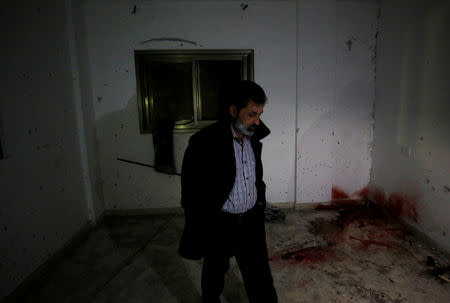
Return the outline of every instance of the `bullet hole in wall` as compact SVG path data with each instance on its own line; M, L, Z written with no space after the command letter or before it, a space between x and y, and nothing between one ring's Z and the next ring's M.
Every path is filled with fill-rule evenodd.
M352 40L349 40L346 42L349 53L350 52L352 48L352 44L353 44Z

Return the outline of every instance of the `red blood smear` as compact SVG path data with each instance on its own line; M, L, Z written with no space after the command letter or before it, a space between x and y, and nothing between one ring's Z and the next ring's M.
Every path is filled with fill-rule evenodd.
M349 224L358 223L359 226L363 227L369 225L380 225L385 223L378 209L373 208L368 206L363 205L358 208L350 209L344 209L339 212L339 216L337 221L340 226L345 227L349 225Z
M417 223L418 221L418 215L415 202L410 198L405 195L400 194L396 193L392 193L389 197L386 207L394 217L405 217L410 219Z
M337 187L333 186L332 187L332 198L333 200L338 199L347 199L351 197L341 189Z
M410 194L392 193L387 199L385 191L377 187L371 188L367 186L362 189L356 192L355 194L360 197L364 200L372 200L376 204L382 208L391 216L396 218L399 217L409 218L410 219L417 223L418 221L418 216L417 207L414 196Z
M386 216L382 208L375 204L363 204L359 203L338 209L339 215L336 220L325 222L319 227L320 233L330 247L342 243L346 242L350 239L357 240L362 244L360 248L366 249L371 245L388 247L390 249L392 240L397 237L404 235L404 231L397 221L392 220L392 216ZM360 235L366 235L362 239ZM381 241L386 239L387 242Z
M385 191L379 188L374 188L371 195L373 202L381 206L386 204L386 196Z
M333 187L333 199L343 198L348 200L334 200L325 205L320 205L315 209L322 210L336 210L339 214L336 219L329 221L312 221L310 232L322 236L327 243L326 247L310 247L280 251L272 255L271 261L285 262L289 264L314 264L324 262L337 256L334 249L342 244L349 243L350 247L364 249L382 247L389 249L396 246L396 238L405 236L406 230L402 224L395 219L400 216L405 216L417 222L418 215L412 195L393 194L387 199L384 191L378 188L367 186L353 194L362 199L348 199L348 195L337 187ZM359 245L355 246L355 240Z
M372 240L359 239L359 238L353 236L349 236L350 240L351 239L357 240L362 244L363 248L367 249L370 245L384 246L385 247L389 248L392 246L389 244L384 242Z
M352 199L348 200L336 200L329 203L323 204L319 204L315 209L319 210L324 209L328 209L337 210L349 207L359 206L363 203L362 202L361 200L357 200Z
M362 189L355 192L354 195L358 196L361 200L368 200L371 190L369 186L370 185L368 185L363 188Z

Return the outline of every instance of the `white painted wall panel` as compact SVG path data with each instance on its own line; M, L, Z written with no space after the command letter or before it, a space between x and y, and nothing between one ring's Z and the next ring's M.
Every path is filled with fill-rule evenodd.
M88 215L80 153L80 137L74 101L73 80L69 43L67 37L67 15L64 1L15 1L1 3L1 9L4 13L0 19L4 43L1 49L1 84L2 97L0 107L0 116L2 132L2 146L7 157L0 160L0 241L2 245L0 252L0 300L15 288L31 273L78 232L88 221Z
M338 1L337 12L338 25L337 29L336 66L337 64L335 102L333 106L334 118L334 125L331 137L332 153L334 160L334 173L332 185L350 194L365 187L369 182L371 163L371 150L373 126L373 113L375 86L375 57L378 5L376 1Z
M377 79L372 184L381 188L388 194L397 193L408 196L416 203L418 215L417 227L446 248L450 248L450 226L448 218L450 217L450 183L449 179L450 163L449 118L450 110L448 81L450 42L449 38L450 28L450 3L446 1L381 1L381 27L377 63Z
M294 177L296 77L296 5L294 1L263 1L249 2L247 10L242 10L238 1L165 1L137 3L136 15L131 13L134 4L127 2L88 1L84 10L86 20L87 40L98 143L103 183L103 191L107 209L123 209L179 206L180 194L179 177L156 173L151 169L117 161L118 157L153 165L153 145L151 135L141 135L139 131L134 61L134 49L255 49L255 79L266 91L269 99L264 114L263 119L272 131L271 136L264 140L263 160L265 164L265 179L268 185L268 201L285 202L294 200L295 181ZM177 168L180 169L182 157L190 134L175 134L175 153ZM145 40L163 37L175 37L197 42L197 47L186 43L159 41L139 45Z
M299 55L297 132L297 202L322 202L331 199L332 186L336 186L350 193L359 189L369 183L370 167L370 144L372 140L374 87L374 64L372 60L375 49L375 39L378 7L376 1L328 1L299 1ZM347 47L351 40L351 48Z

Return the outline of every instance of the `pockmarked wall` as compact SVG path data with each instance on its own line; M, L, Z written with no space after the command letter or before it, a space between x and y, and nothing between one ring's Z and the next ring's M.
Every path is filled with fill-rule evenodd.
M375 55L378 8L378 1L337 1L333 0L321 1L299 0L298 5L298 76L297 89L298 93L296 153L296 202L324 202L332 199L332 191L336 190L347 193L349 196L368 185L371 166L371 151L373 123L373 110L375 86Z
M80 123L80 108L75 102L75 77L73 73L67 13L71 2L64 1L3 1L1 5L2 15L0 19L4 42L1 48L1 79L0 83L2 94L0 108L1 142L5 158L0 160L0 299L6 296L43 263L93 219L87 199L85 172L82 163Z
M248 2L245 9L237 1L137 1L85 1L84 11L90 77L95 116L96 133L102 178L102 185L106 209L137 209L175 207L180 206L180 178L155 172L152 168L119 161L120 158L152 165L154 160L152 134L140 134L136 88L134 49L254 49L255 69L255 80L267 91L268 99L262 119L272 131L271 135L263 140L263 160L265 164L265 180L268 186L267 199L274 202L292 202L295 198L295 121L296 87L296 1L264 1ZM174 146L177 170L180 171L182 157L191 133L175 133ZM192 42L167 41L163 38L185 39ZM152 42L142 43L152 39L158 39Z
M397 208L400 214L406 214L407 219L419 229L446 248L450 248L450 178L450 142L449 138L450 120L450 97L449 82L450 24L450 3L446 1L382 1L377 62L377 77L372 184L379 199L398 204Z

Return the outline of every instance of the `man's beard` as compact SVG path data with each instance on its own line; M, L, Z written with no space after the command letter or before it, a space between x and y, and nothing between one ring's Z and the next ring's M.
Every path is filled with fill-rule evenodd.
M240 133L246 136L251 136L255 133L257 126L256 124L246 125L245 125L239 117L237 117L232 120L232 124L235 129Z

